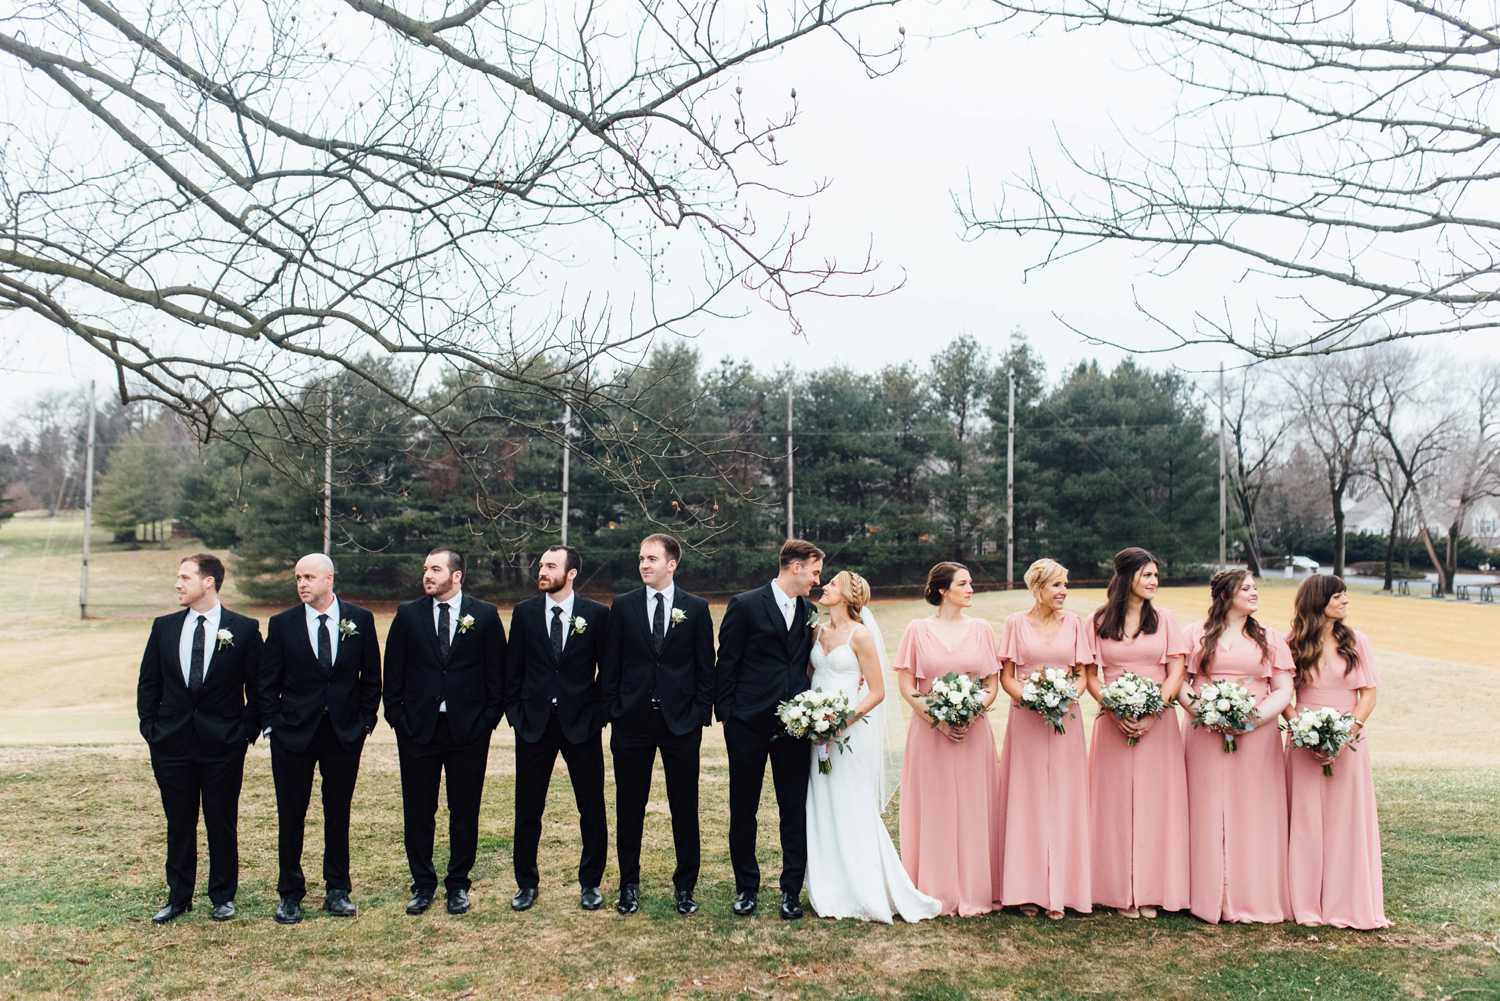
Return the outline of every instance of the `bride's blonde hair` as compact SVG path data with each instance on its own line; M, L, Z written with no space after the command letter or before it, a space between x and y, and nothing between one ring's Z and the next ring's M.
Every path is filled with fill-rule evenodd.
M837 584L844 598L846 609L851 619L856 622L860 621L862 609L869 603L871 595L870 585L864 577L850 570L843 570L834 576L833 582Z

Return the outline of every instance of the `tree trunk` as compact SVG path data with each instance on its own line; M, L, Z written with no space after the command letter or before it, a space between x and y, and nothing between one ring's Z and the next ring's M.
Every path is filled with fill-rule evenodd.
M1333 508L1334 532L1334 575L1341 578L1345 576L1346 565L1345 522L1345 516L1340 497L1335 497Z
M1446 535L1446 565L1448 577L1448 593L1452 593L1458 570L1458 556L1460 532L1460 524L1457 517L1448 528Z
M1451 581L1441 559L1438 555L1432 541L1420 494L1414 491L1413 497L1418 529L1418 536L1438 577L1439 594L1451 594Z
M1383 590L1389 592L1393 590L1393 567L1395 556L1396 538L1399 527L1400 509L1396 507L1393 511L1390 529L1388 533L1384 567L1384 577Z

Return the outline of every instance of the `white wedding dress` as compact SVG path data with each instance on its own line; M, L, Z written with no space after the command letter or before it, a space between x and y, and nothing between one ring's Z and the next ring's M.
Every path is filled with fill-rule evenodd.
M938 915L942 904L917 890L904 870L881 815L883 735L879 715L884 705L871 715L870 723L855 723L846 733L850 740L846 750L830 747L831 773L819 774L815 746L806 802L807 859L806 878L809 900L814 912L821 917L862 919L891 923L896 916L914 922ZM853 707L864 695L858 658L848 642L826 654L815 640L811 658L814 669L811 685L826 692L844 691ZM886 702L900 694L887 691Z

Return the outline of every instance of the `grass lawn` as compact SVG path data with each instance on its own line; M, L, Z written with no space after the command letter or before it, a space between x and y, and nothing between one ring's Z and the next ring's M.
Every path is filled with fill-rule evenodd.
M0 727L0 998L355 998L628 997L1327 999L1500 999L1500 757L1491 722L1500 712L1497 608L1358 595L1352 614L1376 646L1382 672L1381 704L1371 729L1384 839L1387 909L1395 927L1375 934L1295 927L1210 927L1185 916L1129 922L1107 911L1054 923L1003 915L887 927L845 922L733 918L726 838L727 771L717 726L705 740L703 778L704 863L698 916L680 919L670 906L671 842L659 769L643 854L643 912L631 918L579 911L573 875L578 849L576 814L561 766L555 776L544 831L541 900L528 915L510 913L511 740L503 726L492 746L471 915L408 917L395 746L384 725L366 747L353 818L353 876L360 917L344 922L316 913L292 929L274 925L275 816L267 750L250 751L242 800L240 918L223 926L207 921L205 904L165 929L149 925L161 897L164 824L143 745L134 731L133 686L147 619L172 607L171 576L178 548L125 551L96 544L94 621L77 622L77 520L18 517L0 529L0 679L8 695ZM877 605L890 646L924 605L902 600ZM1263 621L1284 627L1292 590L1271 584L1265 589ZM762 864L774 884L774 807L768 790L761 819ZM320 821L314 808L308 832L309 903L319 894ZM1023 594L981 595L975 612L996 621L1025 602ZM1166 593L1160 602L1189 618L1202 612L1206 588ZM1073 607L1092 608L1099 594L1078 592ZM440 816L438 865L447 850ZM207 856L200 850L200 895ZM613 863L605 887L612 904Z

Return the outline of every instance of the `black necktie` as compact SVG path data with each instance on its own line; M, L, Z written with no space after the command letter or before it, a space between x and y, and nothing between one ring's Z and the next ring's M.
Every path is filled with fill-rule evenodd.
M450 643L449 605L444 601L438 605L439 613L437 633L440 654L445 660L449 657Z
M660 653L664 640L665 627L664 596L658 591L655 595L655 609L653 614L652 625L653 644L655 652Z
M190 691L195 695L201 690L204 680L206 629L205 631L206 616L199 614L197 618L197 622L193 634L190 663L189 682Z
M317 655L319 666L326 672L331 671L333 662L331 647L331 637L327 622L329 616L325 613L318 616L319 626L318 636Z
M552 609L552 618L549 634L554 653L560 660L563 650L563 641L562 608L558 606Z

